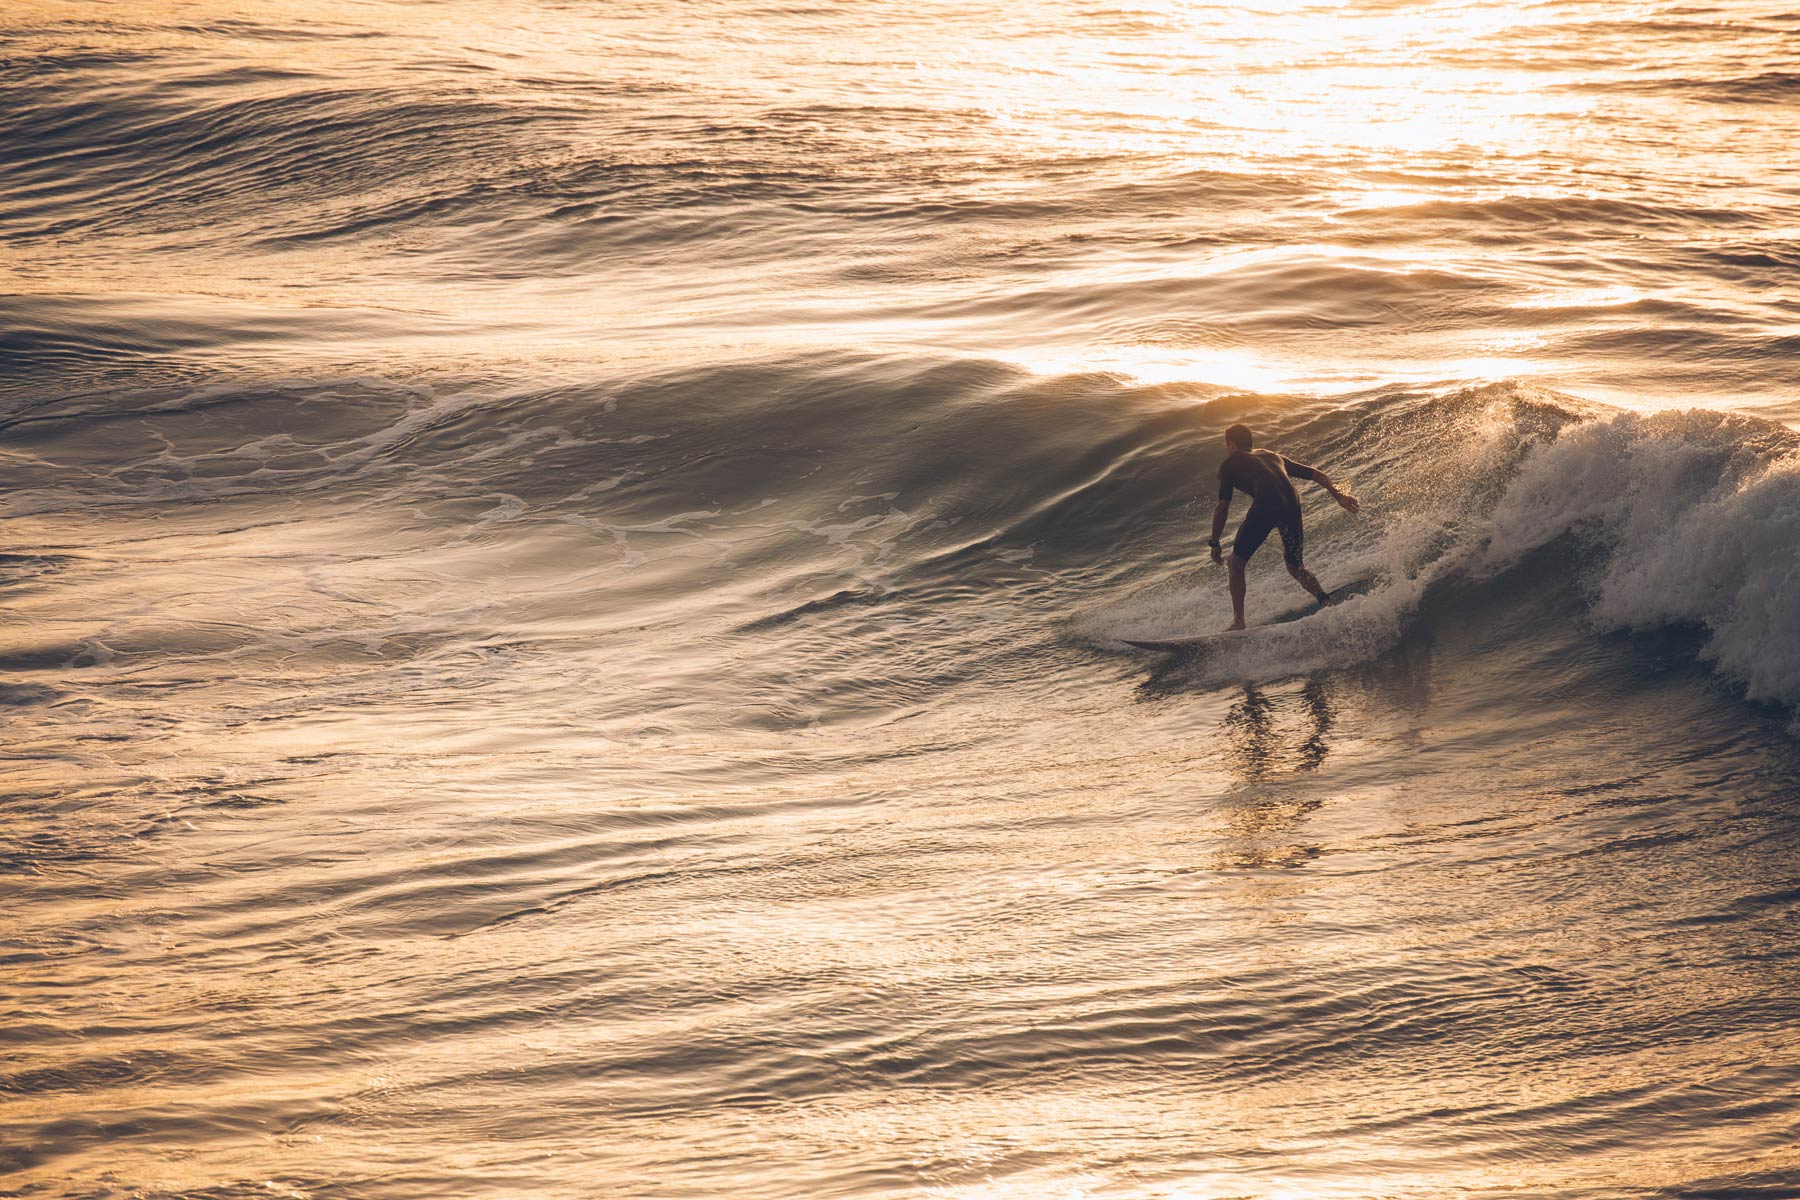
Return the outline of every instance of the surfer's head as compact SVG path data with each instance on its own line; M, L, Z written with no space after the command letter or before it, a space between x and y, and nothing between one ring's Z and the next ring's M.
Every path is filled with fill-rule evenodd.
M1224 432L1224 439L1229 449L1236 451L1248 451L1253 449L1254 438L1251 429L1245 424L1239 423L1231 426Z

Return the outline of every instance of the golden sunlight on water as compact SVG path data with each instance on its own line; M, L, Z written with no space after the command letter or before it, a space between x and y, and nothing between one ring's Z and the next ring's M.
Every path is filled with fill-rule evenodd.
M21 4L1 12L2 161L0 297L0 960L0 1195L77 1200L694 1200L1001 1200L1745 1200L1800 1195L1795 710L1800 703L1800 397L1794 15L1746 3L825 3L497 0ZM1223 630L1233 604L1205 546L1230 425L1361 496L1359 512L1315 489L1245 569L1251 631L1175 653L1141 648ZM1291 554L1341 602L1318 610L1280 566Z
M1678 21L1653 4L1273 6L1153 5L1077 16L1028 5L974 28L928 6L805 12L726 5L619 5L602 12L533 6L530 19L491 21L477 5L205 6L210 21L274 22L260 37L211 39L197 57L195 26L147 21L120 30L137 55L187 55L187 84L238 104L274 102L298 81L405 93L450 42L467 58L465 96L486 106L525 102L542 109L529 142L494 158L420 163L433 176L477 166L474 189L519 172L563 203L549 225L512 205L481 213L469 192L427 238L382 211L380 179L324 187L288 237L205 237L113 222L66 253L18 265L27 277L79 292L186 293L175 318L200 327L233 319L230 304L250 300L268 317L237 318L245 346L341 359L356 339L405 357L450 353L473 338L519 357L643 356L652 342L698 353L862 343L992 355L1033 366L1083 363L1136 376L1327 392L1403 379L1532 378L1624 404L1731 398L1756 381L1740 372L1699 389L1690 373L1595 367L1595 353L1657 313L1703 305L1771 338L1800 329L1775 296L1658 262L1698 236L1742 237L1741 221L1697 232L1648 215L1645 205L1713 206L1724 188L1794 213L1783 122L1764 109L1726 114L1720 137L1684 138L1695 100L1677 86L1686 44L1657 56ZM687 136L692 120L655 109L655 94L703 93L728 156L807 144L906 164L881 201L902 223L848 231L769 228L766 263L679 236L642 255L625 244L573 257L582 219L637 220L602 212L564 178L594 158L653 163L670 152L653 130ZM1092 194L1077 218L1020 239L953 219L931 225L903 219L919 203L1031 209L1073 184ZM616 78L648 99L631 142L584 112L595 78ZM1783 29L1709 16L1741 59L1780 49ZM850 71L857 104L896 115L894 128L860 129L837 113ZM75 8L37 3L15 22L49 27ZM1584 294L1630 294L1638 309L1605 313ZM1520 308L1549 310L1557 337L1540 337ZM308 232L318 223L373 232L355 242ZM1573 235L1571 219L1617 229L1603 239ZM767 94L791 130L755 106ZM1193 344L1196 324L1225 344Z

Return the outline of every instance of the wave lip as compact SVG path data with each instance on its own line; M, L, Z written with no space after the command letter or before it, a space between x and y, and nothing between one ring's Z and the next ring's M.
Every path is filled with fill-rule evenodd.
M1753 699L1800 706L1800 572L1794 567L1800 543L1800 447L1791 433L1763 421L1702 410L1644 415L1632 413L1577 425L1527 459L1493 516L1477 568L1493 572L1560 536L1574 536L1596 552L1589 584L1592 619L1603 629L1642 629L1671 624L1695 624L1709 633L1704 655Z

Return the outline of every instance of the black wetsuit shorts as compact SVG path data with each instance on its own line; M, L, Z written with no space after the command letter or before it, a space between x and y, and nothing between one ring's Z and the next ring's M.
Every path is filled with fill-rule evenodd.
M1280 530L1285 562L1291 567L1303 567L1303 526L1300 508L1284 509L1254 503L1237 532L1233 545L1233 554L1247 561L1266 539L1271 530Z

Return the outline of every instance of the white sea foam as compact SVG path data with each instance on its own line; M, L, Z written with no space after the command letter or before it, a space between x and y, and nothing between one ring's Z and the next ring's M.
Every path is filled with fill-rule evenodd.
M1686 622L1702 626L1711 634L1704 654L1727 677L1743 685L1751 699L1800 704L1800 459L1790 438L1766 423L1699 411L1620 416L1575 426L1529 456L1490 517L1486 542L1469 566L1477 575L1490 575L1558 537L1573 533L1598 551L1596 573L1588 580L1592 617L1602 629L1641 629Z

